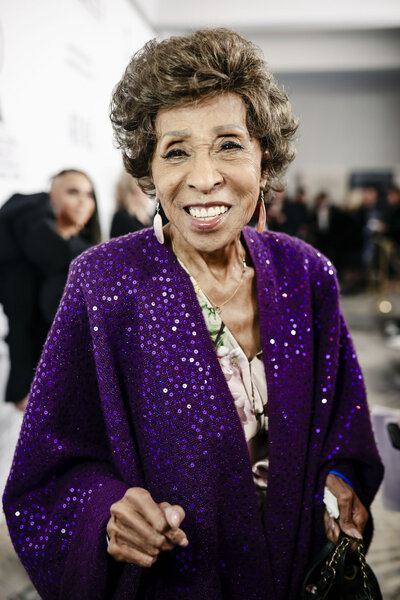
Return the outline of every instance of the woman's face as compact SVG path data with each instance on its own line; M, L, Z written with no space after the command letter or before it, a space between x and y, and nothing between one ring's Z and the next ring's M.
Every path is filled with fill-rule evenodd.
M156 117L157 143L151 167L151 172L158 199L161 203L168 218L187 242L199 251L212 252L221 249L239 237L243 227L252 217L261 188L265 183L261 170L262 151L258 141L250 136L246 123L246 107L241 97L232 93L226 93L197 104L161 110Z
M57 218L66 224L83 228L94 214L95 208L94 191L91 183L87 177L82 174L72 172L56 177L50 191L50 198Z

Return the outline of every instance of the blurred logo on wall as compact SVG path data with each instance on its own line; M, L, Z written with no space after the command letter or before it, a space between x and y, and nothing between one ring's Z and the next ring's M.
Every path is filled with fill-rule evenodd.
M103 0L79 0L81 4L85 6L85 7L92 16L98 20L100 20L103 18L104 10L103 4Z
M6 116L3 109L3 88L2 73L5 60L6 51L5 46L5 39L2 21L0 19L0 179L14 180L19 178L20 173L19 164L17 158L17 142L11 134L7 127Z

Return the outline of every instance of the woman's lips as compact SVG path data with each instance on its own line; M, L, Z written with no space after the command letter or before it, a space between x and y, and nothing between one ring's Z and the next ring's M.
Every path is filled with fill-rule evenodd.
M225 219L230 207L226 205L214 203L215 204L199 205L192 205L185 208L189 220L192 227L202 230L206 230L214 228L220 224Z

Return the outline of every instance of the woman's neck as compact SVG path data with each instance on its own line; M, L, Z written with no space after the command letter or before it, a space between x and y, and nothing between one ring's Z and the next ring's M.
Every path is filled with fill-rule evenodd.
M229 244L220 249L210 252L201 251L196 249L178 232L176 228L169 224L166 233L170 239L173 250L176 255L186 267L196 280L200 278L211 277L221 284L228 280L237 279L241 276L243 269L243 261L246 257L246 252L240 241L240 235Z

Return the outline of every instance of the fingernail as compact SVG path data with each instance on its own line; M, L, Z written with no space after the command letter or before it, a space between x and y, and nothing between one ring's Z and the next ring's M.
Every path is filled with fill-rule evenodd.
M172 510L169 516L169 522L171 526L176 528L179 526L180 522L178 513Z
M351 536L357 539L363 539L362 536L359 531L354 528L352 528L349 532Z
M187 538L185 538L183 539L179 542L179 544L182 548L183 547L187 547L189 543Z

